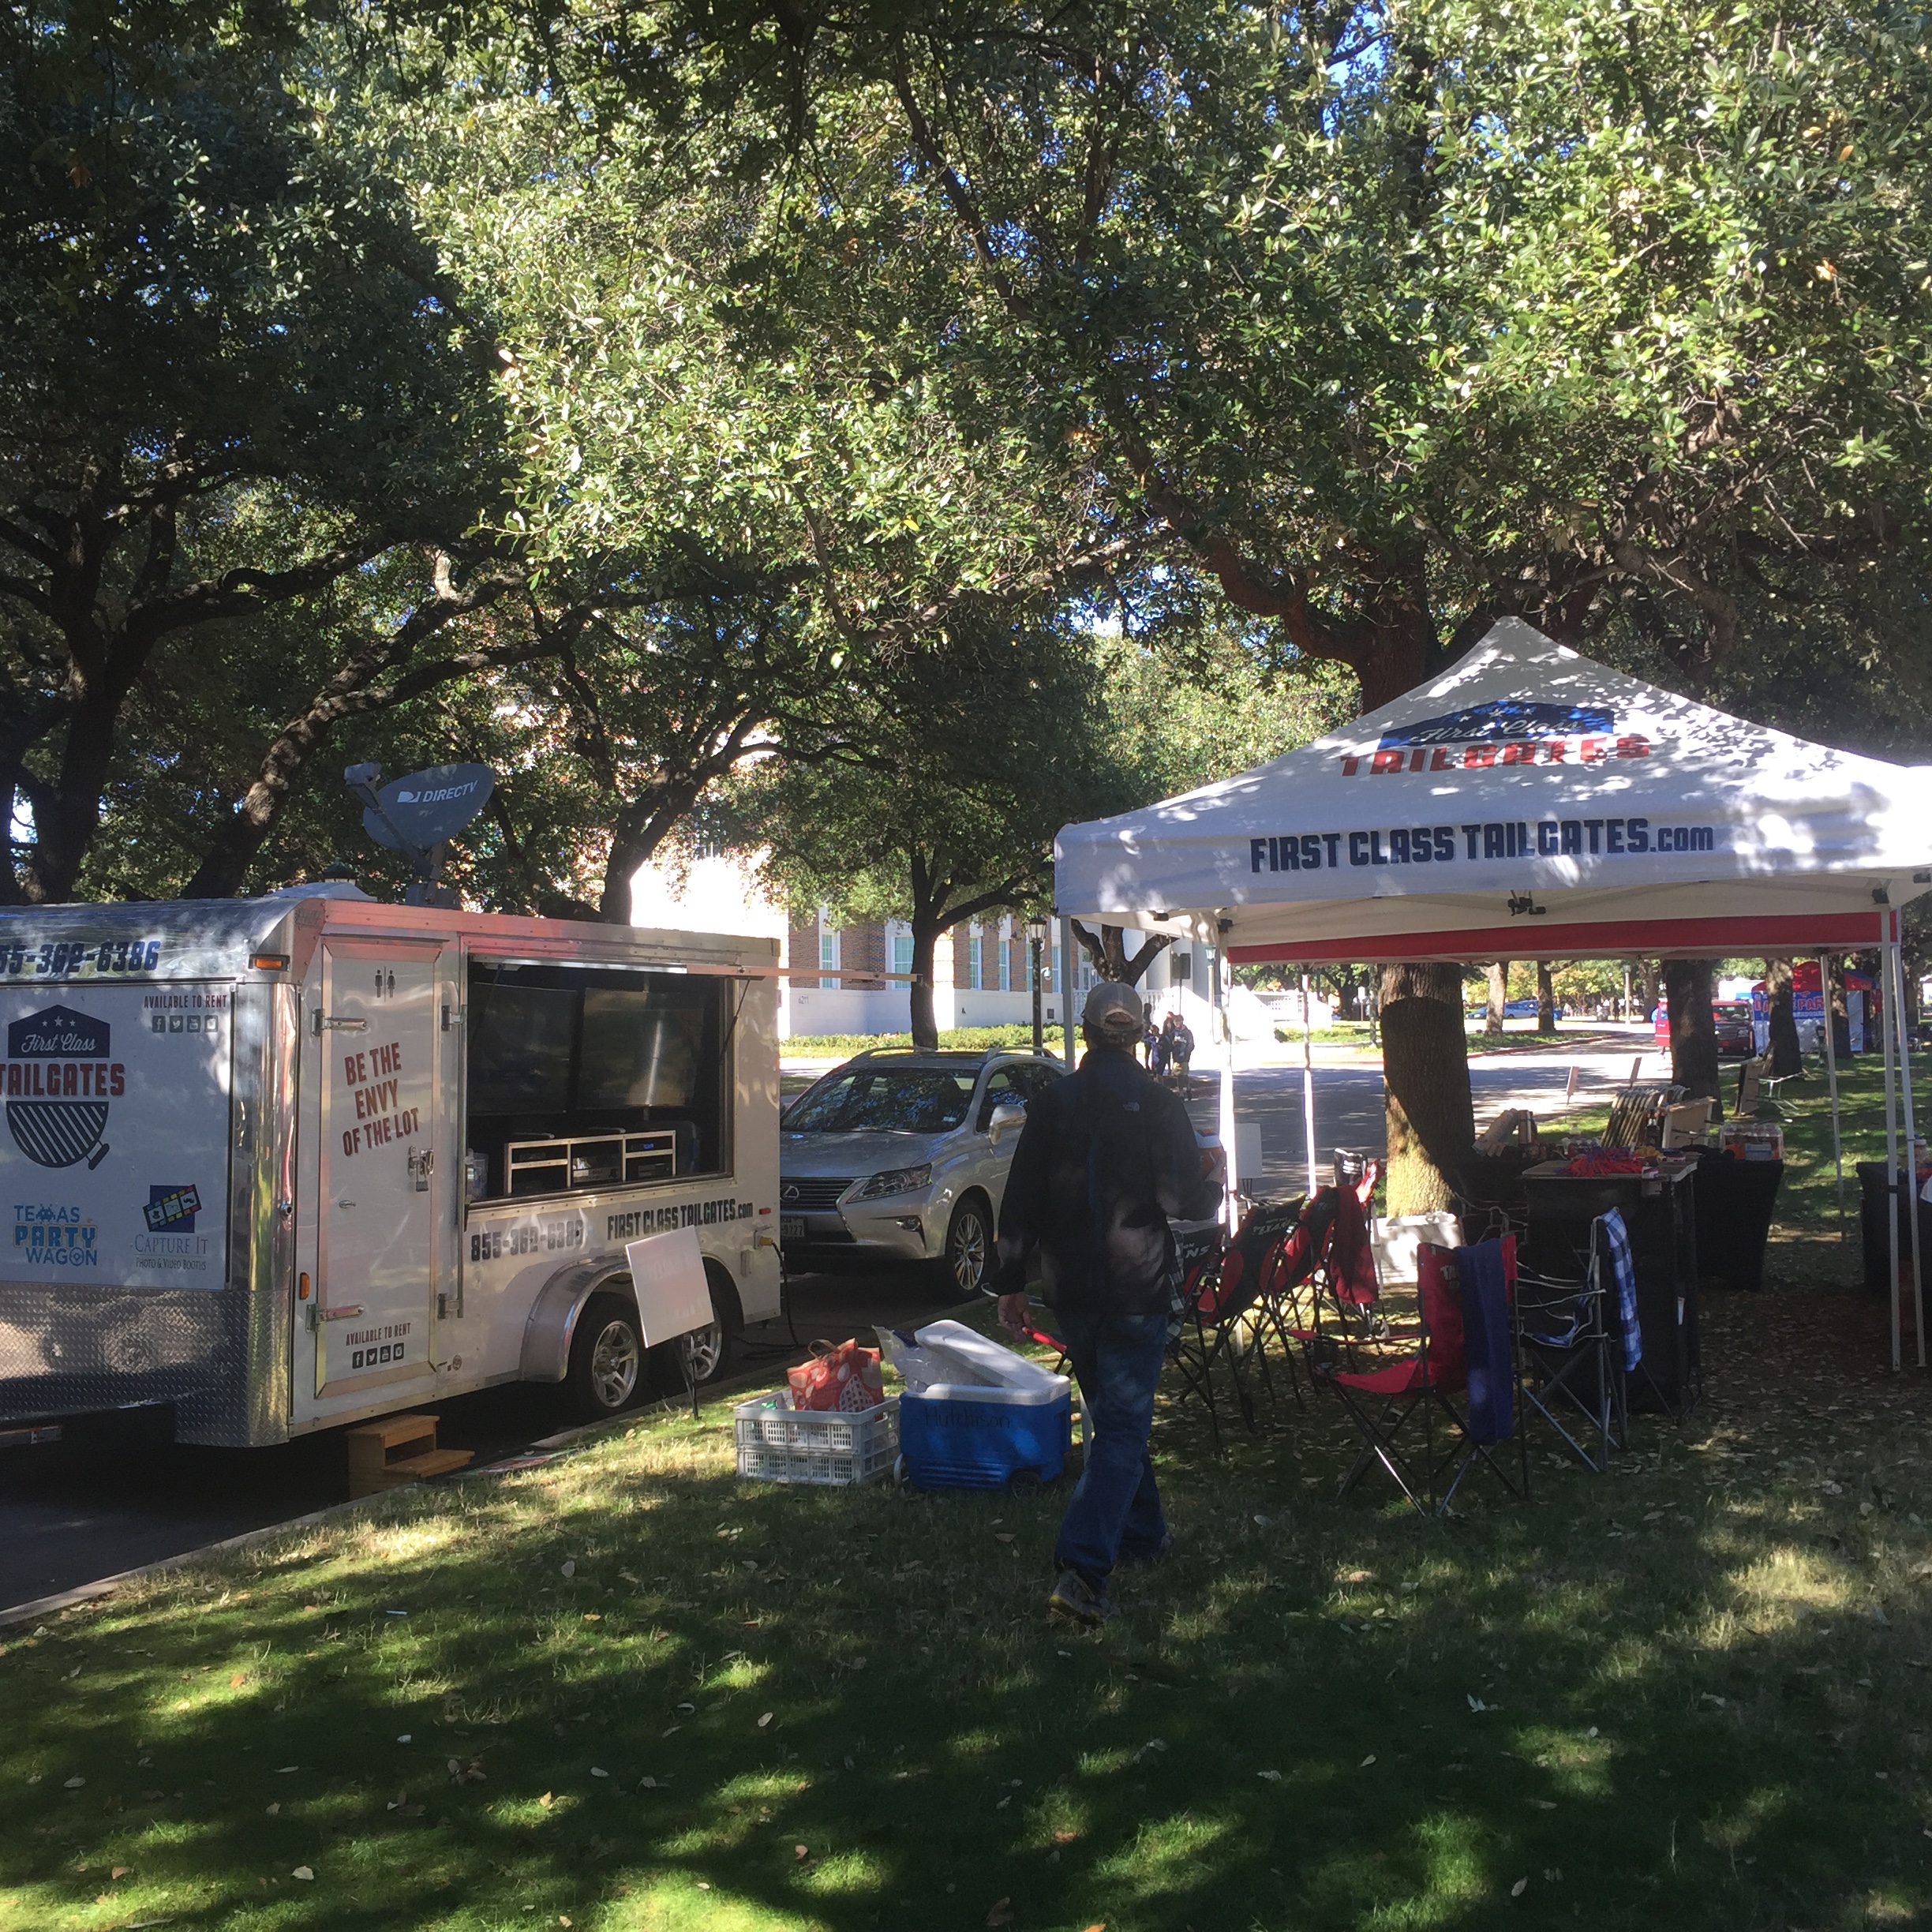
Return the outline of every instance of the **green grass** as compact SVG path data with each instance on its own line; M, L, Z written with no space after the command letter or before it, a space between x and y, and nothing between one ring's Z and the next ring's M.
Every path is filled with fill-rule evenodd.
M841 1059L862 1051L886 1048L910 1049L912 1039L908 1032L889 1035L794 1036L781 1044L784 1057ZM1032 1049L1032 1035L1030 1020L1024 1024L942 1030L938 1039L941 1050L987 1050L998 1049ZM1057 1054L1064 1037L1056 1022L1045 1026L1046 1050Z
M1807 1077L1786 1084L1779 1091L1784 1103L1786 1163L1778 1204L1779 1219L1801 1224L1836 1224L1837 1211L1829 1081L1821 1058L1807 1056ZM1838 1073L1847 1215L1855 1225L1860 1198L1855 1163L1885 1159L1882 1061L1874 1054L1840 1062ZM1932 1054L1913 1054L1911 1068L1916 1117L1922 1139L1928 1136L1927 1119L1932 1117ZM1724 1096L1727 1111L1735 1099L1735 1069L1726 1066ZM1768 1104L1759 1109L1761 1118L1777 1117Z
M1196 1425L1163 1411L1156 1443L1178 1545L1164 1566L1125 1578L1123 1616L1097 1637L1050 1627L1041 1608L1062 1491L1029 1498L741 1487L732 1476L728 1410L649 1421L534 1472L417 1491L0 1638L0 1928L36 1932L111 1926L596 1928L597 1932L987 1926L1118 1932L1538 1926L1840 1928L1911 1923L1931 1904L1932 1807L1923 1769L1932 1721L1923 1402L1916 1383L1881 1377L1870 1305L1789 1285L1706 1305L1711 1400L1687 1432L1640 1420L1635 1451L1600 1479L1536 1458L1536 1500L1522 1507L1473 1485L1462 1521L1424 1524L1375 1485L1331 1500L1350 1443L1328 1402L1214 1460Z

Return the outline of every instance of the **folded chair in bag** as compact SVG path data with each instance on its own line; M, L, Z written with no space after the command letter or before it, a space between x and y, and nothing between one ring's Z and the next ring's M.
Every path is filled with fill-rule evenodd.
M1353 1362L1355 1343L1386 1337L1389 1328L1383 1309L1367 1211L1380 1170L1371 1161L1357 1180L1320 1189L1305 1205L1301 1222L1286 1240L1274 1262L1268 1292L1275 1324L1282 1339L1301 1346L1312 1365L1341 1351Z
M1258 1426L1252 1384L1257 1380L1272 1406L1276 1397L1267 1345L1279 1331L1267 1293L1275 1255L1301 1222L1304 1203L1300 1199L1289 1204L1253 1208L1244 1219L1233 1240L1204 1259L1185 1278L1181 1292L1181 1327L1167 1351L1181 1379L1181 1397L1198 1396L1207 1411L1217 1454L1219 1451L1221 1413L1215 1391L1217 1373L1226 1380L1233 1405L1251 1432ZM1282 1362L1298 1406L1302 1398L1292 1356L1284 1345Z
M1515 1421L1508 1310L1515 1272L1515 1240L1505 1238L1453 1251L1426 1244L1417 1251L1422 1340L1416 1356L1365 1372L1324 1367L1320 1379L1339 1395L1363 1437L1363 1448L1340 1485L1339 1495L1346 1494L1375 1462L1383 1466L1419 1513L1446 1513L1464 1476L1480 1460L1513 1495L1527 1494L1527 1472ZM1521 1481L1513 1481L1492 1450L1518 1433ZM1438 1420L1447 1427L1447 1440L1440 1457L1434 1440Z
M1628 1443L1622 1376L1612 1351L1624 1334L1620 1321L1613 1336L1609 1304L1612 1285L1603 1219L1593 1222L1590 1251L1582 1279L1573 1280L1521 1271L1517 1276L1515 1312L1518 1384L1525 1405L1525 1426L1533 1416L1546 1422L1574 1457L1593 1473L1604 1473L1612 1448ZM1588 1425L1582 1441L1571 1432L1579 1421ZM1634 1283L1630 1332L1634 1333Z

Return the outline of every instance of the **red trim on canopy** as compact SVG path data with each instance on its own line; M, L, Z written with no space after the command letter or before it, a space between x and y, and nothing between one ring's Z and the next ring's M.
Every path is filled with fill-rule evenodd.
M1226 957L1234 964L1290 961L1312 964L1412 960L1481 960L1497 958L1612 957L1625 955L1713 957L1869 948L1880 945L1885 936L1885 912L1796 916L1740 917L1548 925L1530 917L1505 927L1342 938L1229 946Z

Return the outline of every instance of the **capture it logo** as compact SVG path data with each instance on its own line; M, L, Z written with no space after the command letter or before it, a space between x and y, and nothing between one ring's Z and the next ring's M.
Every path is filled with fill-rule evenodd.
M9 1024L4 1084L7 1125L17 1145L35 1164L48 1168L66 1168L85 1159L90 1170L97 1166L110 1151L103 1138L110 1100L125 1091L125 1067L110 1060L110 1028L104 1020L58 1005Z
M148 1230L153 1234L170 1233L190 1234L195 1230L196 1217L201 1208L197 1188L192 1185L149 1185L149 1201L143 1211Z

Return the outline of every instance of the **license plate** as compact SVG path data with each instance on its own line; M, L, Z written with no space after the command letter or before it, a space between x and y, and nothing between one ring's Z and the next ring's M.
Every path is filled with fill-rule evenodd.
M781 1216L781 1240L803 1239L807 1234L807 1223L803 1216Z

